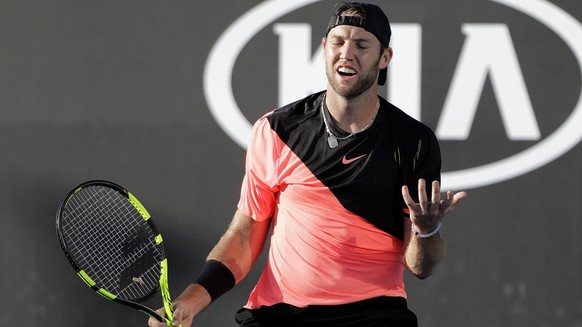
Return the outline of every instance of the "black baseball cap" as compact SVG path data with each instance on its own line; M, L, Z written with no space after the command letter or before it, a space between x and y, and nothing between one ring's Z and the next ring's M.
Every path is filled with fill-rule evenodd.
M331 29L339 25L348 25L360 27L375 35L382 45L388 48L391 36L391 29L389 21L386 15L381 8L376 5L372 4L356 2L345 2L335 9L327 26L326 37ZM353 7L358 8L364 12L366 17L365 18L354 16L342 16L341 14L346 10ZM387 74L387 69L382 69L380 72L378 82L379 85L385 85Z

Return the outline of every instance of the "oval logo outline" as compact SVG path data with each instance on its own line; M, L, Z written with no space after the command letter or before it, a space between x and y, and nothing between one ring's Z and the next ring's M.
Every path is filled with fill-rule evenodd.
M237 58L244 47L259 31L272 22L290 12L321 0L298 0L291 2L284 0L268 0L256 6L241 16L223 32L211 50L205 65L203 86L206 100L211 113L223 131L241 147L246 148L252 125L241 112L236 102L232 89L232 72ZM524 150L508 157L491 163L459 170L442 173L442 186L443 190L456 189L467 189L485 186L501 182L526 174L555 160L575 147L582 139L582 87L580 97L571 114L556 130L539 142ZM546 26L560 37L572 51L582 71L582 25L572 16L555 5L544 0L489 0L506 6L530 16Z

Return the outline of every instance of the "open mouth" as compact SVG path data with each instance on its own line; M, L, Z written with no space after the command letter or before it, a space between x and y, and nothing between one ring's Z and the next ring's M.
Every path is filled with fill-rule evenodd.
M337 70L338 73L342 76L350 77L356 75L357 73L354 69L346 67L339 67Z

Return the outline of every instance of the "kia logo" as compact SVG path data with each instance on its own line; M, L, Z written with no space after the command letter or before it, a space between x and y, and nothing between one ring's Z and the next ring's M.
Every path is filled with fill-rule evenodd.
M440 140L464 140L468 137L482 89L482 82L488 77L493 86L507 137L513 141L535 141L532 146L506 158L477 166L442 173L443 189L467 189L489 185L508 180L535 170L555 160L576 146L582 138L582 91L570 114L561 125L550 134L542 139L507 26L503 24L476 24L466 23L461 26L465 41L435 132ZM289 13L320 0L269 0L263 2L240 17L223 33L212 48L207 60L204 73L204 91L209 110L223 131L241 147L246 148L251 129L251 125L238 106L232 90L232 73L238 56L252 38L267 26ZM398 80L398 83L390 83L388 100L405 110L414 117L420 119L420 75L418 62L420 57L420 27L416 24L393 24L393 46L407 55L398 62L392 62L389 71L389 81ZM582 73L582 24L569 14L555 5L544 0L489 0L531 17L551 30L569 47ZM312 92L324 89L326 84L321 49L312 56L302 58L298 52L294 56L295 65L291 69L303 69L314 77L295 81L287 71L286 58L298 46L296 41L293 48L280 52L280 63L278 95L280 105L302 97ZM280 39L280 46L284 45L286 39L306 34L307 25L274 24L274 32ZM496 54L484 56L481 48L485 41L495 43ZM310 46L309 39L304 46Z

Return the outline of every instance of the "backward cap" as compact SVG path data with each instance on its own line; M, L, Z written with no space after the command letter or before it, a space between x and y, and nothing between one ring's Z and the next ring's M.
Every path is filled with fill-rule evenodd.
M339 8L335 9L333 14L328 24L326 35L328 34L331 29L339 25L349 25L363 28L369 32L375 35L378 39L385 47L389 46L391 35L391 29L389 21L386 15L381 8L376 5L372 4L356 2L350 2L348 3L343 3ZM353 7L361 9L366 14L365 18L350 16L341 16L342 12Z

